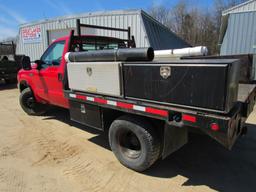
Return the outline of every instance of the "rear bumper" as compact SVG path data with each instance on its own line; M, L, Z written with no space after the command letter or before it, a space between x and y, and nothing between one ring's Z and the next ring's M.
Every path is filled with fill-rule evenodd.
M242 117L247 118L253 110L254 106L256 102L256 87L250 94L248 97L248 98L245 102L241 103L242 105Z
M226 119L224 124L226 128L222 130L219 132L210 131L209 129L202 129L204 132L210 136L229 149L231 149L238 137L243 133L246 128L245 122L246 120L253 110L254 106L256 102L256 86L254 85L248 85L244 85L248 87L248 89L247 90L243 90L244 92L244 97L243 99L238 101L237 105L233 108Z

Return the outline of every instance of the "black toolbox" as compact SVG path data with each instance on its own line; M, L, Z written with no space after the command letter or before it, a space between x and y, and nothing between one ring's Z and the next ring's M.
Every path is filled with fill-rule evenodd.
M240 64L239 60L229 59L216 59L212 60L209 59L205 60L180 60L164 62L143 62L123 63L124 95L127 99L131 99L151 102L165 104L172 106L179 106L223 113L228 113L237 101Z

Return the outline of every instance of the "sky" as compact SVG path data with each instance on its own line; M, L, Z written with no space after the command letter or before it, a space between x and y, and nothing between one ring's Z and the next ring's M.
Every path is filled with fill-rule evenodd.
M162 5L170 7L174 5L178 0L32 0L0 0L0 41L8 37L15 37L18 33L19 25L23 23L28 23L32 21L37 21L37 20L53 18L59 16L69 15L87 12L100 11L108 10L129 9L140 9L147 10L154 5ZM195 2L200 3L199 6L209 7L213 1L210 0L184 0L191 4Z

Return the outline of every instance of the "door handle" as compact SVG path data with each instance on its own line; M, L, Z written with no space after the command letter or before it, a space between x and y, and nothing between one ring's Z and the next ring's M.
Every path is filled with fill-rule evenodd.
M58 81L62 81L63 79L63 75L60 73L58 73Z

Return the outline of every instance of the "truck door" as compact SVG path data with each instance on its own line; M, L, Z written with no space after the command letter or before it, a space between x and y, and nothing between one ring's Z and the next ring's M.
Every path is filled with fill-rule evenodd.
M40 74L41 80L46 87L47 89L47 96L49 103L59 106L63 107L67 107L68 105L68 101L64 97L62 79L63 77L65 61L64 56L66 41L64 40L62 41L58 41L50 45L50 46L46 51L41 58L41 61L43 61L42 69L40 70Z

